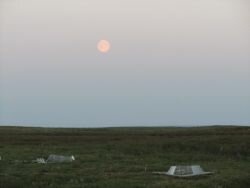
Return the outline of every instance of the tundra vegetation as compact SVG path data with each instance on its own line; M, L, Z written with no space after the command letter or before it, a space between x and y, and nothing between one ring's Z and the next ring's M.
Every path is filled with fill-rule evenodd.
M100 128L96 129L76 128L45 128L3 127L0 127L0 155L2 159L0 162L0 188L14 188L18 187L33 188L42 188L46 187L61 188L76 188L80 187L101 188L172 188L250 188L250 127L230 126L197 127L185 128L164 127L146 128ZM216 174L199 178L181 179L152 174L153 171L167 171L170 166L175 165L193 165L197 164L202 166L205 171L212 171ZM71 163L53 163L44 164L32 163L31 161L37 158L47 158L49 154L56 154L69 156L74 155L76 160Z

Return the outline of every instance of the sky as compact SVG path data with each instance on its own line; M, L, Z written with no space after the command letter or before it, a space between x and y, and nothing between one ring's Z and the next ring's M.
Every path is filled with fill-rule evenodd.
M57 126L78 127L129 126L172 126L228 124L233 125L250 125L250 0L244 0L107 0L103 1L97 0L0 0L0 125ZM97 45L100 40L106 40L110 42L111 48L106 54L97 50Z

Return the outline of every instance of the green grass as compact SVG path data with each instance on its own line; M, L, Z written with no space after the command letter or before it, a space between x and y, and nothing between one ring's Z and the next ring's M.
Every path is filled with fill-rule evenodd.
M127 188L131 187L144 188L148 187L157 188L195 188L250 188L250 127L224 127L180 128L111 128L89 129L68 129L32 128L10 127L0 127L0 155L4 158L0 162L0 188L14 188L18 187L31 188L57 187L64 188L90 187L93 188ZM153 175L151 171L166 171L172 165L178 164L200 164L206 171L215 171L214 175L200 178L188 179L180 179L157 175ZM76 161L72 163L56 164L37 164L28 162L39 157L46 157L50 154L75 155ZM25 162L14 162L16 159Z

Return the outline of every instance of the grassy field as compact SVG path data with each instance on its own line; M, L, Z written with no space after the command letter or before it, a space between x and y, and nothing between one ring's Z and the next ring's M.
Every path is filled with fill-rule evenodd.
M159 188L196 188L250 188L250 127L225 127L181 128L112 128L90 129L68 129L0 127L0 154L3 158L0 162L0 188L7 188L13 187L35 188L56 187L65 188L90 187L93 188L128 188L133 187L142 188L146 187ZM200 164L205 170L215 172L215 174L210 176L192 179L180 179L157 175L153 175L151 171L165 171L172 165L178 164ZM74 155L77 159L73 163L53 164L41 164L31 163L30 161L39 157L46 157L50 154Z

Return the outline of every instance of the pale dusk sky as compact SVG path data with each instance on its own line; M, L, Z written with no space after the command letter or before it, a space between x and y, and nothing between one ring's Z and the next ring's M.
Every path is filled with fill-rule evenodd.
M123 0L9 0L0 0L0 125L61 126L81 126L85 127L108 126L146 126L169 125L201 125L224 124L250 125L250 0ZM104 39L110 42L111 48L107 53L101 53L97 48L98 42Z

